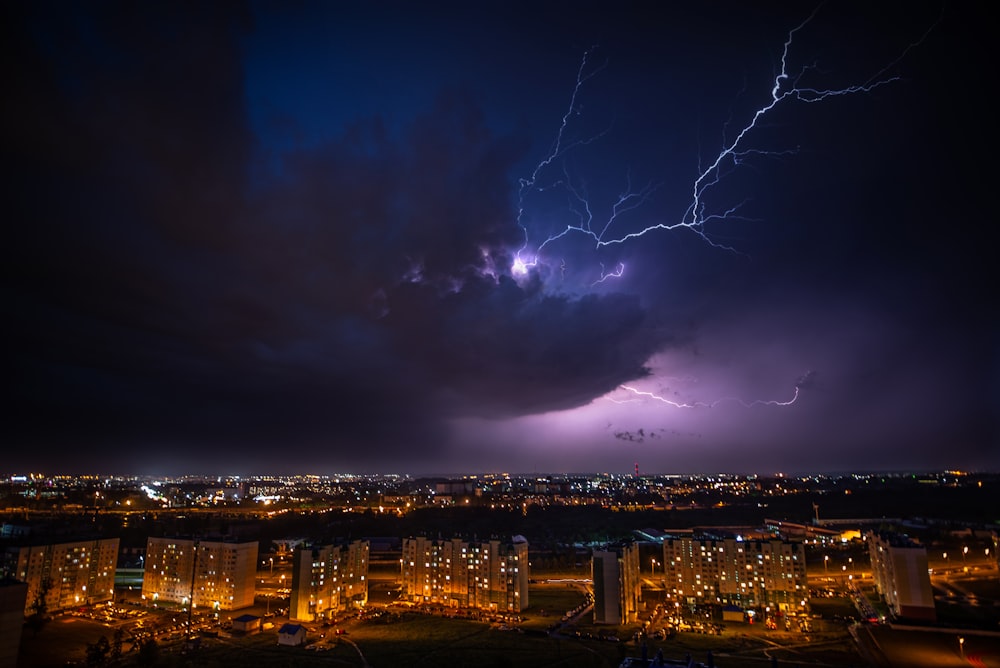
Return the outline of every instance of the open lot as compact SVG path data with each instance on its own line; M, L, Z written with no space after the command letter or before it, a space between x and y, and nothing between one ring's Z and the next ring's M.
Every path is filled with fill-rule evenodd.
M584 599L581 591L562 583L532 585L534 605L525 612L521 630L506 630L503 624L437 616L402 609L364 620L353 618L333 628L313 627L307 639L315 648L278 646L277 629L284 620L276 618L274 627L254 636L202 637L200 649L183 655L181 638L172 634L162 637L159 665L234 666L367 666L416 665L548 667L562 665L577 667L616 667L625 656L642 656L642 646L632 640L632 634L643 625L595 627L588 612L576 624L568 624L560 636L548 636L544 630ZM666 659L682 659L688 654L702 661L712 650L718 665L728 668L759 667L770 652L789 646L780 656L792 657L803 667L815 662L837 665L830 659L843 656L846 661L839 665L860 665L855 656L838 645L851 642L845 633L815 634L809 640L824 644L804 646L803 634L768 631L760 625L730 624L721 636L682 632L669 639L647 640L647 654L652 659L660 649ZM77 618L57 618L35 635L25 632L19 667L65 666L68 661L83 662L86 645L105 635L110 639L113 631L99 623ZM554 610L550 616L541 617L542 604ZM598 635L620 637L618 642L598 639ZM133 656L127 654L127 665L135 665Z
M812 611L825 619L810 619L808 629L767 629L765 625L707 619L724 627L720 634L686 631L634 641L635 635L652 616L649 633L665 626L664 618L655 616L657 596L650 594L638 623L625 626L594 625L589 611L564 623L563 617L583 604L588 585L577 578L539 579L531 584L529 609L522 613L522 623L515 625L428 614L395 605L383 614L349 619L333 627L311 626L307 640L310 647L279 647L277 630L287 619L275 617L268 620L274 625L255 636L221 634L217 637L201 637L199 649L183 653L183 630L173 630L178 613L164 610L146 611L143 616L108 623L71 615L56 617L36 634L25 629L18 668L83 665L87 645L104 636L111 640L117 627L133 628L141 621L143 628L161 628L159 666L211 666L216 668L258 666L354 666L362 668L409 664L416 666L536 667L616 668L626 656L641 657L645 643L647 656L653 659L660 650L666 659L682 660L688 655L703 662L710 650L720 668L760 668L776 657L782 665L813 666L864 666L869 661L884 668L975 665L980 668L1000 668L1000 639L966 634L964 664L955 634L893 630L886 627L857 627L865 652L859 653L843 618L856 614L848 598L820 596L811 600ZM137 665L130 643L125 642L125 665ZM248 610L263 615L266 604ZM557 634L548 634L559 623ZM688 614L692 623L699 616Z
M18 668L29 668L49 666L65 666L68 662L81 663L86 659L85 649L88 644L96 642L103 634L110 641L114 631L103 624L87 619L70 616L60 616L51 620L37 633L27 629L23 632L18 659Z
M979 635L968 633L939 632L921 629L917 630L905 630L893 629L886 626L859 627L859 639L865 646L867 655L871 657L875 665L886 668L956 668L972 666L976 668L1000 668L1000 637ZM959 637L966 641L960 646Z
M530 606L522 615L523 621L519 626L526 631L535 631L542 632L559 623L564 615L584 602L584 594L580 587L572 583L560 582L542 582L532 585L529 591L529 598Z

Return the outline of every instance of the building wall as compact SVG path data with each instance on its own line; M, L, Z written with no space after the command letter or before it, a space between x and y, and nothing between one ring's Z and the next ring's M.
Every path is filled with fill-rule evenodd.
M114 577L118 551L119 538L8 548L8 561L13 564L9 574L14 579L27 583L28 587L24 614L29 614L31 608L43 589L44 583L48 582L48 591L45 597L47 609L51 612L113 599L114 593Z
M808 597L804 547L802 543L777 540L768 541L727 539L692 538L667 539L663 544L664 577L668 595L675 600L691 603L713 603L738 605L743 608L772 607L784 610L801 608Z
M636 620L641 591L641 583L639 577L639 567L638 546L634 544L624 544L605 550L594 552L592 560L592 577L594 585L594 624L626 624Z
M510 611L520 611L529 607L529 575L528 544L524 542L503 542L494 539L490 544L490 582L496 585L489 588L491 608Z
M255 541L242 543L218 541L198 541L187 539L150 537L147 544L142 594L147 603L164 602L187 604L193 593L195 608L204 607L222 610L233 610L254 605L256 565L259 544Z
M370 554L370 542L357 540L348 544L344 555L341 582L342 589L341 598L343 605L348 606L361 607L367 604L368 598L368 574Z
M895 616L913 619L934 620L936 616L933 593L930 580L926 550L899 537L870 532L865 536L868 543L873 574L879 593L883 596Z
M501 611L518 612L528 607L528 542L507 542L496 540L485 542L467 542L460 539L433 540L422 537L404 539L401 572L405 596L410 602Z
M403 540L401 567L401 576L406 599L416 603L436 603L459 606L458 592L461 591L463 600L465 595L467 575L458 568L459 555L463 554L461 540L433 540L422 537L416 537ZM456 595L453 602L452 594Z
M333 616L347 609L366 605L368 597L368 570L370 546L368 541L357 540L349 543L321 546L300 546L294 554L290 616L293 621L312 621Z
M28 584L7 579L0 581L0 668L16 668L21 637L24 624Z
M616 553L604 551L595 551L592 558L592 577L594 588L594 622L598 624L605 623L619 623L622 616L618 585L620 569Z

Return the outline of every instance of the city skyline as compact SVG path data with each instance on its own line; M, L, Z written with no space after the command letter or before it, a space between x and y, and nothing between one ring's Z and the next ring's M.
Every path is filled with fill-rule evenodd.
M679 657L700 652L729 666L751 666L788 651L803 665L996 666L996 575L998 538L992 504L1000 474L949 472L932 475L771 477L747 476L494 476L446 480L413 480L398 476L300 476L231 480L77 476L0 478L4 510L0 556L5 626L3 656L6 665L160 665L174 653L221 665L321 664L335 662L381 665L433 654L440 662L519 655L518 665L545 665L579 655L581 664L636 666L636 656Z
M13 101L4 112L4 153L16 168L4 188L12 207L4 290L12 309L6 337L13 395L3 433L10 471L251 474L342 471L415 473L632 471L757 473L868 470L998 470L1000 371L988 244L976 232L990 211L982 135L989 111L975 94L986 68L984 17L977 8L847 4L759 8L730 3L701 8L562 4L416 8L405 4L189 7L152 3L140 7L84 4L55 13L38 4L9 6L4 31Z

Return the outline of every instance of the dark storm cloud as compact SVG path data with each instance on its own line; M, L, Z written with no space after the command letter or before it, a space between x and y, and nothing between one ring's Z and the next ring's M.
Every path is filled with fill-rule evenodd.
M17 60L25 69L12 73L15 105L5 112L5 151L19 165L10 192L15 208L5 293L12 310L8 347L14 358L12 419L6 423L5 441L23 446L55 446L69 465L88 466L88 455L72 455L78 444L123 456L141 446L161 467L216 463L215 446L292 444L314 446L356 461L350 446L374 446L380 456L416 449L427 455L446 441L439 420L460 415L506 416L576 406L639 374L658 342L637 297L611 294L580 299L543 294L538 283L517 284L504 276L518 233L511 210L510 167L524 153L524 142L492 135L466 94L449 91L396 133L377 120L363 121L325 145L288 152L261 166L242 101L239 37L248 24L243 14L196 6L129 5L91 12L79 8L53 21L43 10L28 11L9 32L14 41L7 63Z
M658 345L637 298L622 295L588 296L578 299L542 295L537 288L523 289L508 278L501 278L499 285L481 280L444 299L401 290L398 297L408 305L387 317L400 338L399 347L424 364L431 380L428 386L444 388L453 409L444 409L448 414L500 417L575 407L611 390L621 382L645 374L643 364Z
M10 394L1 438L17 453L8 466L35 466L49 445L63 467L164 471L196 468L270 470L359 464L371 469L469 469L484 461L515 470L519 462L611 470L642 428L643 460L664 470L707 470L720 460L742 468L839 468L896 462L996 461L998 376L991 251L976 223L990 210L981 141L993 119L978 100L987 41L967 38L990 23L965 8L948 8L939 26L892 68L898 82L825 104L783 106L754 132L745 154L704 205L718 213L744 200L743 218L709 229L733 254L679 230L596 250L589 236L571 235L545 247L539 266L518 282L509 278L512 255L526 239L516 223L517 182L550 150L582 52L597 43L595 70L569 116L568 140L593 138L557 162L529 198L527 254L546 236L582 219L567 180L605 217L626 184L655 184L647 204L614 221L614 234L678 220L689 203L695 171L768 96L787 30L802 21L812 8L672 7L547 3L542 8L505 4L489 17L468 2L441 9L388 5L77 4L7 3L0 42L5 89L1 132L5 162L4 332ZM892 61L940 17L905 6L825 5L792 49L793 69L820 87L864 80ZM663 405L589 401L632 379L645 388L719 407L684 413ZM789 400L798 389L795 406L746 408L739 402ZM621 261L623 277L594 286L592 281ZM781 150L766 160L756 149Z

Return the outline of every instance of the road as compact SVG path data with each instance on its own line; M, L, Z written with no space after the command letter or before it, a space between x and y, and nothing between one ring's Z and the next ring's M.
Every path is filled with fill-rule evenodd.
M971 632L958 633L945 631L939 632L927 629L911 630L895 629L888 626L868 625L853 625L852 631L862 655L873 665L882 668L979 668L1000 668L1000 636L975 635ZM959 637L964 638L964 643L959 643Z

